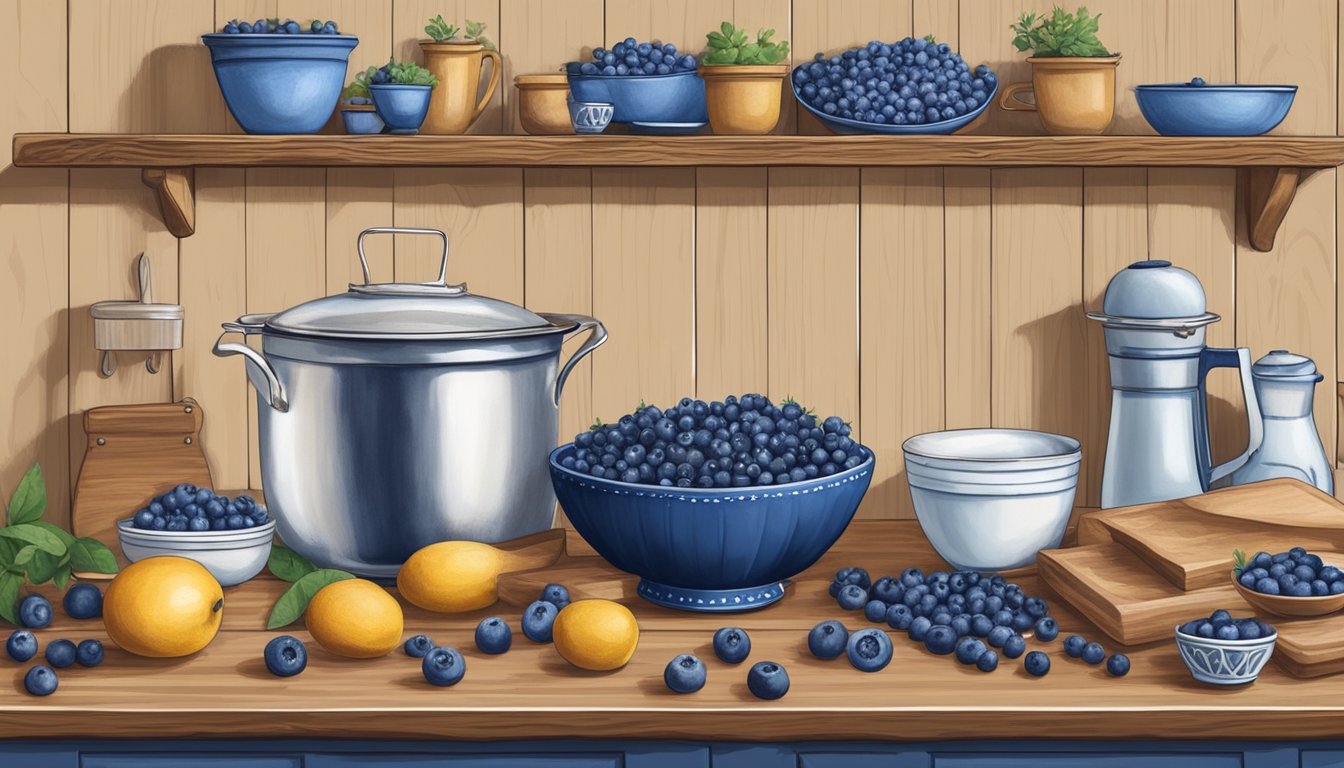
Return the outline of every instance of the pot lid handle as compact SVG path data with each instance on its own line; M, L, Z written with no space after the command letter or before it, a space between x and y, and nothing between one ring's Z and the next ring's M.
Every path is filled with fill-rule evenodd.
M439 293L460 294L466 292L466 284L448 285L446 275L448 255L448 240L445 231L429 228L385 227L371 227L362 231L357 240L357 249L361 265L364 281L362 286L351 286L352 290L364 293ZM439 274L436 280L422 283L400 283L372 284L369 267L363 245L365 237L371 234L391 234L430 235L437 236L442 242L442 254Z

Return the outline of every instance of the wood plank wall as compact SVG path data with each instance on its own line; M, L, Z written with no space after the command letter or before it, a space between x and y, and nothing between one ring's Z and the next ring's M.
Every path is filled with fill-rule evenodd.
M1317 390L1317 425L1332 456L1338 431L1335 386L1344 347L1337 314L1339 183L1335 170L1317 172L1304 184L1270 254L1245 245L1233 171L1214 169L490 169L204 169L198 175L198 234L178 242L158 222L152 198L134 171L17 169L9 167L10 135L18 131L237 132L217 91L199 35L234 17L332 17L361 38L353 67L414 55L426 16L485 21L505 56L504 88L472 132L518 131L512 75L556 68L600 41L657 37L693 50L722 18L747 27L773 26L795 45L795 61L865 42L931 33L1013 82L1030 74L1010 44L1009 23L1035 0L89 0L0 0L0 61L12 75L9 108L0 112L1 323L7 338L0 392L0 493L7 494L34 458L45 466L56 519L63 518L85 446L80 414L90 406L195 397L206 411L204 445L220 487L259 485L254 399L237 360L217 360L208 352L221 321L342 290L358 274L353 245L360 228L390 223L444 228L453 238L449 275L479 291L542 309L595 313L608 324L612 341L570 379L562 413L562 435L620 414L639 402L760 390L852 418L862 440L879 451L878 477L861 513L869 518L910 516L898 447L905 437L924 430L985 425L1043 428L1077 435L1084 443L1086 469L1078 500L1095 504L1110 405L1101 332L1084 320L1115 270L1144 257L1167 258L1198 273L1222 321L1208 335L1213 344L1292 349L1313 356L1328 381ZM1109 46L1125 55L1118 72L1116 133L1149 133L1129 89L1135 83L1186 80L1299 83L1297 102L1279 134L1336 134L1340 128L1339 0L1090 0ZM87 305L134 292L132 260L141 251L151 254L160 298L186 305L186 340L166 373L153 377L128 356L112 379L99 378ZM375 279L426 279L437 265L431 244L400 238L370 244ZM1245 434L1234 375L1217 373L1214 439L1220 456L1233 455ZM1038 133L1034 115L993 111L973 130L984 133ZM823 130L788 102L781 132Z

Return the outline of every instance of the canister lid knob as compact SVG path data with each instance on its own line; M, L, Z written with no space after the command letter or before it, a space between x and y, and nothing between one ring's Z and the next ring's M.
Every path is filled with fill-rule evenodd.
M1192 318L1204 315L1207 311L1205 294L1199 280L1191 272L1174 266L1166 260L1147 260L1134 263L1117 273L1108 284L1103 300L1103 313L1109 317L1151 319Z

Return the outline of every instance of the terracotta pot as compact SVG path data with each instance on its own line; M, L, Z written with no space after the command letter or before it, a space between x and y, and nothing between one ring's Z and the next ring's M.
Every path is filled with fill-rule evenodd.
M463 134L480 115L493 96L498 84L502 66L502 59L497 51L484 48L481 44L468 41L439 43L421 40L420 44L424 57L424 67L438 78L440 85L433 90L427 117L421 131L430 134ZM484 95L477 101L483 65L486 58L492 61L489 80Z
M563 74L533 74L515 76L515 84L518 94L519 119L524 130L532 135L567 134L574 133L567 102L569 89L567 76Z
M738 134L757 135L770 133L779 121L781 106L782 82L790 70L789 64L773 65L726 65L700 66L699 73L705 83L708 118L713 132L717 134Z
M1007 111L1037 111L1047 133L1055 134L1094 135L1104 133L1113 119L1115 96L1115 70L1120 60L1120 54L1108 57L1029 57L1026 61L1032 65L1032 81L1012 84L1005 87L999 98L1000 107ZM1034 92L1034 103L1021 100L1016 94L1028 90Z

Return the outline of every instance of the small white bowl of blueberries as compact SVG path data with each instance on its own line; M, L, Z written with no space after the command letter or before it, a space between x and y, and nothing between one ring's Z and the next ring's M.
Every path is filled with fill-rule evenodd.
M1253 682L1272 655L1278 636L1275 627L1252 617L1235 619L1227 610L1216 610L1208 618L1189 621L1175 627L1176 644L1182 659L1195 679L1201 682L1218 685L1237 685Z
M118 522L118 534L123 553L132 563L153 556L180 556L200 562L224 587L238 585L257 575L267 563L274 538L275 523L263 506L246 494L231 498L188 483L179 485L153 498L131 518Z

